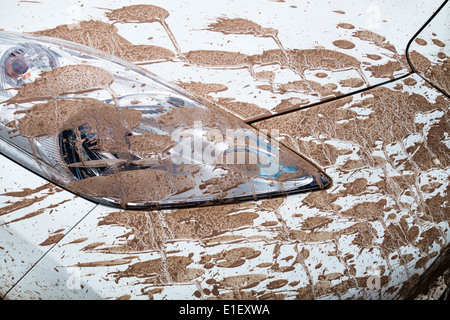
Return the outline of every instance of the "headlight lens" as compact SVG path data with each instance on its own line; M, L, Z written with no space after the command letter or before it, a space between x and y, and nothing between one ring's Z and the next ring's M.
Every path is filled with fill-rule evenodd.
M295 153L281 145L268 134L257 130L205 100L201 100L173 85L165 82L147 71L117 58L83 46L47 37L0 32L1 66L0 91L0 152L62 187L97 202L126 208L173 207L252 199L307 190L321 189L330 185L330 180L314 166Z

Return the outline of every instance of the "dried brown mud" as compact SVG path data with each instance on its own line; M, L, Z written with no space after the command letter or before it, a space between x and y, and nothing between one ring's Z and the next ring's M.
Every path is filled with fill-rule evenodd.
M355 26L349 23L341 23L337 25L339 26L338 27L345 29L354 29L355 27Z
M422 46L423 46L427 45L427 41L423 39L419 38L416 38L414 41L418 44Z
M204 273L204 270L196 268L191 268L187 267L192 263L192 258L183 256L170 256L164 259L149 260L143 262L139 262L129 265L127 269L116 273L115 276L117 284L122 278L129 277L145 278L147 284L161 284L182 283L191 281Z
M346 40L337 40L333 42L333 46L334 45L339 48L344 49L351 49L355 48L355 44L353 42Z
M286 58L281 50L277 49L265 51L261 54L251 56L251 60L253 64L262 65L272 65L277 64L284 68L291 69L303 76L306 70L322 70L335 71L353 69L360 71L361 62L355 58L344 53L326 49L296 49L287 51L288 58Z
M30 101L36 101L59 97L63 95L74 93L79 93L101 89L107 89L114 81L113 76L107 71L98 67L86 65L67 65L69 66L58 67L50 71L43 71L40 76L35 82L25 84L17 90L19 91L14 97L7 101L9 103L20 103Z
M381 251L380 285L387 296L399 290L398 286L386 288L394 271L391 265L399 261L395 268L407 267L413 255L404 253L404 246L414 246L423 257L415 268L420 269L437 253L430 248L445 245L438 223L450 220L450 212L444 204L449 201L449 187L434 194L443 182L432 182L419 187L426 199L419 197L417 182L421 174L430 170L440 170L449 166L448 148L444 141L449 131L449 102L441 96L433 102L420 94L398 91L418 84L414 78L407 78L394 89L376 88L363 93L360 98L351 96L257 123L256 127L263 129L279 128L287 145L327 169L336 169L336 177L344 181L336 188L305 195L300 203L282 208L285 198L204 208L181 209L170 211L117 211L103 215L98 222L99 229L109 226L120 227L125 231L112 242L93 242L81 247L89 254L125 254L122 258L77 263L78 267L112 267L110 275L118 284L144 285L140 292L150 298L174 284L197 284L192 297L211 299L280 299L288 297L309 299L332 296L348 298L354 287L367 292L368 271L357 277L355 255ZM362 78L347 78L338 83L343 87L358 88L367 83L359 60L347 54L326 49L294 50L285 51L280 48L253 55L245 55L237 52L195 50L185 53L189 63L208 68L248 68L256 80L269 82L265 88L277 94L289 92L314 93L322 98L340 95L337 84L299 81L274 84L274 71L252 72L254 67L277 65L294 71L303 79L306 71L320 70L315 77L325 79L330 72L356 70ZM150 197L161 199L168 195L184 191L183 186L192 186L190 177L181 175L168 176L166 172L138 173L127 176L116 174L97 181L86 179L77 190L94 190L100 194L113 194L133 200ZM68 31L63 27L54 28L65 36L133 61L173 59L171 52L143 46L140 54L132 53L134 46L119 36L116 27L98 22L80 23L81 30ZM248 117L261 114L259 106L229 98L212 99L209 94L229 90L225 85L184 81L180 86L233 112ZM154 6L138 5L109 11L106 16L115 23L145 23L158 22L164 26L169 14L167 10ZM275 29L266 29L248 20L223 18L209 25L210 30L227 34L245 34L272 38L278 34ZM225 124L226 120L194 112L188 108L180 108L177 114L168 112L159 122L180 127L202 119L207 125ZM64 128L64 123L73 118L67 106L68 115L55 126L43 129L38 126L41 116L26 113L19 128L33 137ZM172 144L166 137L155 142L136 135L127 141L133 152L163 152ZM380 66L369 66L367 70L376 78L391 78L406 65L397 55L395 60ZM396 53L395 48L383 37L372 32L359 30L354 33L355 38L373 43L377 47ZM286 98L271 110L276 112L295 109L309 103L308 99ZM416 121L418 115L433 112L444 113L427 127ZM384 172L381 180L375 181L359 176L360 171L379 169ZM343 272L329 272L323 265L327 259L334 259L343 266ZM407 157L400 160L388 153L388 147L401 144ZM431 75L431 62L416 54L420 67ZM196 250L184 256L176 245L188 242ZM138 187L147 179L158 180L158 190ZM61 233L56 233L40 244L49 245L60 240ZM233 177L221 182L224 189L243 180ZM412 136L421 136L420 140L405 148L405 140ZM321 261L315 261L314 244L326 257ZM416 284L418 274L409 274L408 286ZM216 187L219 181L204 181L204 188ZM54 102L36 107L51 110L58 106ZM379 54L367 54L368 58L375 61L383 59ZM401 173L393 177L387 173L388 166ZM105 30L104 34L83 29L90 24L91 29ZM355 27L341 22L338 27L351 30ZM242 265L249 274L235 274ZM137 261L127 255L144 253ZM346 245L354 254L342 254ZM354 155L343 163L338 161L349 155ZM80 243L90 239L82 238L71 243ZM321 274L313 276L313 270L321 270ZM119 299L128 299L131 295L122 295ZM298 280L305 273L307 280ZM59 108L66 102L58 100ZM401 196L410 196L406 202Z
M196 50L194 51L190 51L184 54L187 60L192 64L204 67L227 68L252 68L250 57L242 53L228 51L210 50Z
M61 240L64 236L65 235L61 233L57 233L57 234L51 236L45 240L41 243L40 242L40 246L47 246L55 244Z
M62 25L52 29L43 30L34 32L36 34L57 38L77 43L94 48L129 61L142 63L149 62L171 60L175 58L175 54L168 49L162 47L151 45L135 45L130 42L118 34L118 29L113 25L101 21L93 20L79 22L76 26Z
M337 101L320 105L312 109L307 109L258 123L258 128L277 127L290 138L284 142L294 148L323 167L334 166L338 157L346 154L346 150L338 150L326 141L352 141L358 148L359 163L346 163L341 167L343 171L368 168L382 168L385 172L388 165L399 171L412 170L412 176L385 177L385 182L376 187L388 198L393 199L398 208L412 210L410 204L399 201L399 194L407 190L412 195L422 219L431 222L446 221L450 213L442 204L444 198L448 200L449 195L447 191L444 196L438 195L428 200L424 201L416 187L416 178L425 170L445 168L450 164L447 147L443 142L449 129L448 115L449 111L449 102L440 96L434 103L423 96L413 93L393 91L387 88L376 88L362 95L363 99L357 102L348 102L348 107L342 108L342 104ZM341 197L369 192L366 183L361 186L350 184L342 191L331 193L322 191L308 195L305 199L305 204L330 212L334 212L342 216L350 216L356 218L365 218L369 221L383 219L384 213L392 209L384 200L357 205L352 210L342 211L336 200ZM445 110L444 116L430 128L424 141L404 150L409 156L407 161L397 162L390 157L377 158L373 156L373 151L380 141L383 152L387 155L387 146L395 144L404 144L404 139L410 134L423 134L423 127L415 122L416 114L432 112L434 110ZM351 107L363 107L372 111L368 117L358 117ZM303 140L311 136L316 137L317 142ZM296 231L295 236L306 237L304 233ZM437 235L432 239L438 239Z
M214 128L225 131L227 129L237 129L241 127L241 122L236 118L232 117L227 113L217 106L208 101L203 99L202 101L207 107L207 109L183 107L172 109L158 118L159 123L169 126L180 127L193 126L195 121L201 121L203 126Z
M165 30L175 48L176 52L181 56L181 51L174 35L165 20L169 17L169 12L163 8L157 6L151 5L140 5L133 5L127 6L107 12L106 15L110 21L114 21L114 23L149 23L156 22L161 24Z
M253 103L244 102L240 101L236 101L232 98L220 98L214 100L218 105L234 114L240 115L246 119L251 119L255 117L265 116L270 115L269 111Z
M364 83L365 82L361 79L357 78L350 78L342 80L338 83L344 87L348 87L355 88L361 87Z
M300 107L309 103L309 102L310 101L297 98L290 98L286 99L282 99L282 101L273 108L272 107L272 111L278 113L289 110L296 109Z
M306 81L304 73L308 70L325 70L335 72L350 70L354 70L358 72L363 82L368 85L367 80L362 70L360 61L347 54L324 49L316 49L294 50L287 51L279 49L265 51L261 54L249 56L241 53L235 52L207 50L192 51L185 53L185 56L190 63L204 67L211 68L235 68L240 69L244 68L248 69L256 81L261 80L261 74L255 74L253 70L254 66L277 65L283 68L292 70L299 75L302 80L279 86L277 90L273 90L273 74L269 75L268 81L272 84L267 87L259 86L259 88L281 94L287 91L296 90L306 94L318 94L322 97L342 95L340 92L335 92L337 85L332 83L323 85L313 81ZM245 119L264 116L267 111L254 104L249 103L245 104L245 108L241 107L243 103L222 104L225 100L215 101L224 108L236 113ZM318 73L319 78L325 73ZM272 109L277 111L279 108ZM235 107L239 107L237 111Z
M403 69L403 67L401 63L397 61L390 61L386 63L387 64L368 67L367 66L366 70L371 71L373 77L378 78L385 78L394 79L394 73Z
M119 110L115 105L109 105L99 100L88 98L81 98L79 99L64 99L54 100L44 103L37 103L32 108L15 113L25 115L15 122L10 122L8 125L19 131L22 136L31 138L49 135L55 135L65 130L79 127L83 125L88 125L91 132L99 135L99 139L101 143L108 144L116 135L120 135L124 139L127 132L135 128L139 125L141 118L141 112L131 109L123 109ZM114 136L107 128L107 127L116 131ZM120 138L114 142L119 143Z
M243 203L200 208L184 209L179 209L172 212L162 211L157 215L153 212L133 211L119 211L111 213L106 216L99 222L99 226L106 225L116 225L124 227L132 231L131 232L124 243L111 248L106 249L107 251L124 252L128 252L154 250L159 251L165 243L171 241L185 239L191 239L204 242L210 241L219 237L231 231L251 227L255 219L259 216L260 211L262 215L272 205L275 209L282 203L282 199L269 199L264 201L261 208L253 203ZM204 263L212 259L207 258Z
M360 39L361 40L370 42L376 46L388 50L392 52L397 53L396 49L393 45L386 41L386 38L372 31L366 30L358 30L353 33L352 36Z
M35 197L31 199L23 199L19 201L13 203L9 205L3 206L5 207L0 208L0 216L2 216L10 213L30 206L41 201L47 197L47 195L46 195L39 197Z
M169 12L163 8L157 6L151 5L132 5L117 9L111 10L105 14L110 21L125 23L134 23L157 22L161 22L169 17Z
M292 91L295 92L306 93L311 89L321 97L324 98L330 96L339 96L343 94L341 92L335 91L338 87L335 83L329 83L322 85L317 82L313 81L294 81L284 84L280 84L277 89L279 93L283 93Z
M432 168L441 169L450 165L447 148L443 142L448 131L449 102L441 96L434 102L419 94L398 91L383 87L367 91L359 97L352 96L256 123L257 128L266 129L276 127L287 137L284 143L325 167L340 168L337 158L356 152L358 159L339 170L338 176L346 175L346 170L357 173L359 168L386 169L388 165L400 171L409 170L412 174L395 176L387 175L377 182L369 181L369 176L346 180L336 189L311 193L305 196L301 204L282 213L283 198L213 207L148 212L120 211L110 213L100 218L99 227L114 225L123 227L127 232L116 244L91 250L108 253L157 252L162 258L131 263L122 271L114 271L110 274L119 283L130 277L149 286L144 292L162 293L167 286L183 283L197 283L197 289L193 289L193 296L214 299L234 298L273 299L294 295L297 299L313 299L330 295L341 296L348 295L352 288L364 288L370 279L370 274L357 275L357 265L353 254L341 254L340 240L347 239L357 253L379 251L384 264L380 265L380 286L391 291L382 294L401 296L406 289L398 286L388 286L395 271L390 267L393 262L397 268L406 267L412 256L402 253L405 246L413 246L419 250L423 265L434 253L429 251L434 244L445 245L437 223L450 219L450 213L443 203L449 199L449 188L424 200L419 198L415 192L415 182L419 174ZM314 244L335 246L335 251L327 249L329 259L338 259L346 271L342 272L326 272L312 277L312 271L323 268L321 263L311 264ZM415 134L423 134L425 138L405 151L408 155L402 163L388 155L386 148ZM429 113L446 111L425 133L423 124L416 123L416 114ZM199 249L195 254L183 256L178 252L168 252L168 247L186 240ZM242 267L252 267L252 273L222 276L222 271ZM328 141L351 141L357 151L332 145ZM310 282L289 281L292 272L306 274ZM414 196L410 203L403 203L398 194L407 191ZM422 192L430 194L442 184L424 185ZM361 199L344 209L339 199ZM251 230L258 230L253 239L242 236ZM386 156L373 156L373 150L379 150L380 145ZM271 257L262 252L268 246L274 249ZM411 273L408 285L416 283L418 277ZM307 210L319 210L319 214L303 216ZM359 109L371 110L362 116L357 113ZM284 220L292 210L296 211L289 221ZM256 237L263 232L264 238ZM414 209L410 204L419 204ZM222 246L230 242L233 246Z
M219 32L226 34L250 34L256 37L268 37L272 38L279 47L284 52L283 47L278 37L278 30L271 28L264 28L258 24L252 21L247 19L237 18L232 19L224 18L218 18L217 22L209 24L208 30L212 31Z
M61 203L54 204L44 208L41 208L33 212L27 214L19 218L14 219L7 222L5 224L9 225L13 223L33 218L42 214L48 210L50 210L59 206L60 205L70 201L70 199L67 199L60 202Z
M177 82L176 84L179 86L192 93L203 98L207 98L210 93L214 93L221 92L228 90L228 87L222 84L216 83L211 83L191 82Z
M358 115L349 108L339 108L350 101L337 101L316 106L315 108L305 110L298 113L301 119L295 118L295 113L270 120L270 125L287 130L290 136L298 140L313 134L318 127L329 132L328 137L342 141L355 141L365 149L374 147L377 141L382 141L387 144L397 142L404 138L406 132L420 132L421 127L414 122L416 112L425 112L429 110L442 108L446 110L448 106L445 100L439 99L435 104L428 101L425 96L403 92L393 91L387 88L376 88L369 91L366 98L356 104L369 108L373 111L368 118L355 121L344 121L339 125L338 120L353 119ZM361 152L362 160L366 163L376 164L375 159ZM326 164L318 159L319 153L308 153L307 156L319 160L319 163ZM331 153L327 163L332 165L337 157ZM263 121L257 125L265 130L269 124ZM443 157L444 162L447 157L439 153L435 153ZM302 123L302 126L292 125L295 123ZM401 113L396 112L399 108L401 108ZM391 123L398 124L392 127ZM291 147L295 145L288 143ZM327 115L322 117L317 115Z
M47 183L43 185L35 188L25 188L21 191L18 191L6 192L0 195L4 196L13 197L24 197L29 196L42 191L48 189L50 193L55 189L60 189L50 183Z
M160 201L183 190L179 188L189 185L193 188L193 183L189 183L190 177L186 176L171 176L165 171L153 169L147 170L140 170L120 172L116 174L107 176L97 176L74 182L67 186L70 189L80 193L89 194L98 197L111 197L121 199L121 203L126 203L140 201ZM150 180L154 183L149 184Z
M232 19L224 18L218 18L216 23L209 23L208 30L217 32L221 32L225 34L251 34L255 36L262 37L277 37L278 31L272 28L263 28L258 24L254 22L247 19L237 18Z
M177 43L166 22L170 15L166 9L153 5L133 5L106 11L105 16L114 23L151 23L156 22L162 24L173 42L179 57L189 64L206 68L229 69L248 69L255 81L268 81L270 85L257 86L281 95L284 91L274 91L274 74L270 78L264 78L253 71L255 66L278 65L282 68L289 69L298 74L301 80L305 81L305 70L321 70L335 72L351 70L357 71L365 85L369 86L360 61L350 55L332 50L322 49L301 49L285 50L278 39L278 30L271 28L266 28L248 19L220 17L208 25L207 30L224 34L249 35L274 38L280 49L272 50L267 50L260 54L248 55L237 52L214 50L192 50L188 52L181 53ZM175 56L170 50L156 46L144 45L134 45L119 35L116 26L104 22L91 20L81 22L75 27L62 25L53 29L40 31L35 33L61 38L84 44L107 52L133 62L141 64L174 60ZM394 47L382 36L367 30L358 30L353 32L353 36L361 40L370 42L376 46L394 52L394 61L390 61L382 66L371 66L366 70L371 72L373 77L382 78L393 78L394 72L402 70L407 64L398 56ZM225 99L213 101L243 119L256 119L270 114L267 108L262 108L254 103L247 103L234 101L230 103ZM331 90L325 93L316 91L324 89L305 82L307 90L301 93L314 96L318 93L322 97L335 96L342 93ZM354 48L356 44L347 40L338 40L333 43L343 50ZM341 82L342 87L353 88L360 87L359 81L351 83ZM355 28L352 24L344 23L337 24L339 28L351 30ZM200 90L199 83L195 86L192 82L189 86L193 91ZM367 54L370 59L379 60L381 56L374 54ZM277 112L280 108L273 106L272 111ZM318 77L325 76L323 72L319 72Z
M445 43L438 39L432 39L433 44L437 46L442 48L445 47Z
M173 147L175 143L170 136L165 136L157 134L150 133L146 133L141 135L135 135L128 138L130 145L130 151L143 157L153 154L159 155Z
M18 198L18 200L13 202L9 201L5 202L7 205L0 208L0 217L8 214L12 214L11 219L1 223L0 225L6 225L36 217L49 210L51 214L53 209L69 201L68 199L62 201L58 203L50 205L46 207L37 209L17 218L15 212L29 207L35 204L38 204L50 196L58 192L62 191L62 189L58 188L52 184L48 183L35 188L25 188L21 191L13 192L7 192L0 195L2 196Z
M448 94L450 94L450 59L446 58L445 54L442 56L445 60L433 63L426 57L420 53L416 51L410 51L409 56L410 60L414 68L434 85Z

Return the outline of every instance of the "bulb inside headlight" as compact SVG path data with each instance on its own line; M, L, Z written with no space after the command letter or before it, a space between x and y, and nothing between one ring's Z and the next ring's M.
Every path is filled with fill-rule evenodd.
M54 183L79 195L97 202L126 208L173 207L259 199L270 196L325 188L330 185L330 179L299 155L276 142L276 132L266 133L259 131L207 101L197 98L141 68L101 52L79 45L47 37L0 32L1 65L0 94L0 152Z

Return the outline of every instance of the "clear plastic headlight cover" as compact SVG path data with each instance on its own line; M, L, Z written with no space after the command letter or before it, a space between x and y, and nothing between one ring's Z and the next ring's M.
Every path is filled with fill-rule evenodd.
M162 208L260 199L271 196L326 188L331 181L321 171L297 154L276 142L276 132L260 132L207 101L202 100L134 65L96 50L68 42L41 36L0 32L0 152L59 186L99 203L135 209L153 207Z

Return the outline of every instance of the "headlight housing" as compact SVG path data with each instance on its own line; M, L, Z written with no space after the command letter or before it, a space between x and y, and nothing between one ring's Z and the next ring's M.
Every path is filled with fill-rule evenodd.
M54 183L75 193L96 202L125 208L174 207L253 199L307 190L322 189L330 185L330 179L314 166L294 152L279 144L273 136L276 132L267 133L259 131L207 101L200 99L132 64L87 47L48 37L0 32L1 65L0 90L0 152Z

